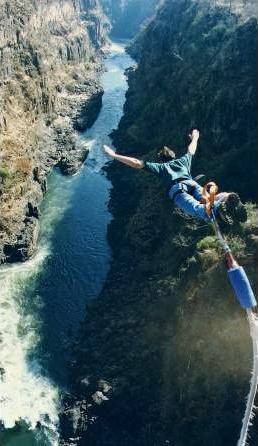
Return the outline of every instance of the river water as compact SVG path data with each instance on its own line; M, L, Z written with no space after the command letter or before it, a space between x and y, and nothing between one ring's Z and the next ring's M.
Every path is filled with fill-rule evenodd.
M107 227L111 219L108 209L108 204L111 185L102 168L108 161L102 150L102 143L110 144L109 133L117 126L122 114L127 86L124 70L133 64L133 60L125 53L124 43L112 43L110 55L105 60L106 70L102 77L104 92L102 109L96 122L90 130L80 136L88 146L90 151L85 163L77 176L65 177L55 170L48 179L48 190L42 206L40 243L38 250L34 258L23 264L3 266L0 271L0 417L4 426L0 435L0 446L53 446L59 444L58 429L58 419L61 397L67 386L67 361L69 361L69 345L84 315L86 303L97 297L103 286L110 264L111 254L107 241Z

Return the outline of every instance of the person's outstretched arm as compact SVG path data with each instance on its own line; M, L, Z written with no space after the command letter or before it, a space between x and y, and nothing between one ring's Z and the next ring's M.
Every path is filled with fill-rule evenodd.
M144 165L143 161L136 158L120 155L116 153L113 149L106 145L103 145L104 152L112 158L118 160L118 161L131 167L137 169L141 169L145 166Z
M198 140L200 135L198 130L196 129L195 128L189 136L191 140L191 142L188 147L188 152L192 155L194 155L197 149Z

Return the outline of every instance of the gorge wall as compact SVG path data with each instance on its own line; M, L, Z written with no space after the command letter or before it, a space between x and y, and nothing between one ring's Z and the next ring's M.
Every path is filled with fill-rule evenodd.
M161 445L192 446L235 446L241 428L252 363L252 350L245 316L235 299L227 281L222 253L217 245L212 227L177 214L164 195L160 182L149 174L112 163L107 171L113 183L110 207L114 218L109 228L109 238L114 257L106 284L99 299L90 305L75 346L71 377L75 397L68 396L63 418L64 438L74 438L77 445L148 446ZM176 148L180 155L186 150L185 136L194 125L201 129L200 147L194 162L194 171L207 173L207 179L216 179L221 188L237 190L248 202L256 197L256 158L255 45L257 22L253 15L253 2L236 2L233 9L221 2L203 2L193 0L165 1L156 17L138 38L130 50L138 59L138 67L130 72L125 114L113 138L120 151L147 159L155 159L156 149L165 144ZM257 213L255 205L247 202L248 222L224 231L235 255L244 266L256 291L258 234ZM249 444L257 445L257 417Z
M159 0L101 0L103 7L105 12L109 18L112 26L111 33L113 37L118 38L133 38L140 29L146 22L150 18L155 14L156 7L158 6Z
M236 15L226 6L214 6L213 2L202 1L201 3L172 1L166 2L146 31L140 35L130 50L139 62L138 69L130 75L130 89L128 93L125 114L115 135L115 143L121 149L144 153L161 147L165 144L174 147L180 155L186 148L185 138L191 127L197 126L201 133L200 147L195 164L198 168L198 172L207 172L207 178L216 178L221 188L238 190L244 198L256 198L257 194L255 167L257 163L256 152L256 76L255 65L257 21L251 12L246 17L245 2L233 2L243 7Z
M92 125L100 109L102 92L98 79L98 74L101 68L100 55L100 48L104 41L108 24L96 0L41 0L37 2L30 0L22 2L7 0L0 5L0 71L1 75L0 92L0 203L0 262L24 260L34 252L38 234L39 204L46 189L46 175L54 165L58 164L64 173L74 173L86 157L86 149L80 145L74 129L83 130Z

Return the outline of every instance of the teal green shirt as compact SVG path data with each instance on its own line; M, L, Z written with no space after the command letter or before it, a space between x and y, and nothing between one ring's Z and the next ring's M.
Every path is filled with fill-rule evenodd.
M192 179L191 172L191 164L193 155L187 152L187 154L177 159L173 160L169 162L163 163L144 162L144 169L155 174L156 175L162 178L166 185L168 186L172 185L173 182L177 180L187 180Z

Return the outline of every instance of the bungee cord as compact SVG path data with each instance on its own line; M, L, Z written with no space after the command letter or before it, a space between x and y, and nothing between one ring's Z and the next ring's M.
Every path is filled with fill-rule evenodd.
M252 339L253 351L253 367L249 393L248 397L240 435L237 446L246 446L247 444L249 427L253 424L251 422L255 414L255 399L258 383L258 318L252 310L257 304L255 297L248 278L242 266L239 266L232 254L230 247L222 235L213 210L212 208L211 213L211 217L217 238L224 251L228 270L228 276L236 297L242 308L246 310L250 331L250 335Z
M251 309L247 309L247 318L249 323L253 346L253 365L252 376L250 385L250 389L247 401L245 413L242 423L242 427L239 440L238 441L237 446L244 446L247 444L249 427L252 426L252 420L255 415L255 409L258 409L255 406L255 399L257 390L258 380L258 320L256 316Z

